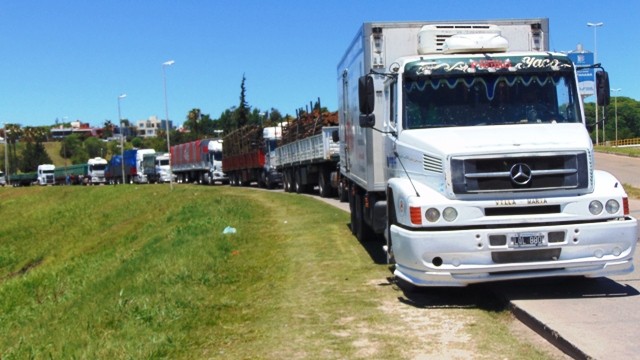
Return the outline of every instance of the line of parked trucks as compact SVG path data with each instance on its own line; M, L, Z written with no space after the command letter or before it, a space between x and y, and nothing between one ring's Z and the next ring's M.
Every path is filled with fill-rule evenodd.
M395 275L399 280L418 286L461 286L481 282L557 276L599 277L632 272L638 221L629 215L628 196L614 175L594 169L594 149L588 133L574 65L566 55L549 51L549 22L544 19L444 22L370 22L362 25L337 66L338 113L312 113L293 122L267 126L245 126L218 140L209 139L171 147L172 168L178 182L227 183L237 187L255 183L268 188L283 187L286 192L309 192L316 189L321 196L337 196L350 205L352 233L361 241L380 240L389 263L395 264ZM135 182L144 171L135 166L147 156L133 149L120 163L114 157L105 168L105 181ZM607 73L602 69L596 73L597 104L606 106L610 100ZM54 176L55 170L43 170L43 176Z

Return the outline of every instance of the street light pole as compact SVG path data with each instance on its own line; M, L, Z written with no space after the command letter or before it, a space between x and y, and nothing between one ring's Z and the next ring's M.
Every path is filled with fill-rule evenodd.
M10 185L10 181L8 165L8 142L6 122L2 125L4 126L4 131L5 151L4 150L5 156L5 183L6 185Z
M165 113L166 117L165 124L166 135L167 145L167 150L169 154L169 167L170 189L173 190L173 179L172 160L170 150L169 124L169 117L167 96L166 75L165 68L174 64L175 62L174 60L170 60L162 63L163 77L164 98L165 104Z
M600 22L594 23L588 22L587 25L589 27L593 27L594 31L594 64L597 64L597 28L602 26L604 22ZM595 112L595 116L596 134L595 139L596 137L596 145L600 144L599 143L598 124L598 110L597 97L597 93L596 91ZM594 73L594 85L595 83L595 71ZM604 126L603 128L603 133L604 131Z
M123 93L123 94L119 95L118 98L118 115L120 126L120 134L121 156L121 164L122 180L122 184L125 184L124 160L124 155L123 126L121 114L121 110L120 101L126 97L127 95Z
M617 92L621 91L623 89L619 88L614 88L616 89L611 89L612 92L616 93L616 95L614 95L614 99L615 117L615 145L617 148L618 144L618 123L617 104Z

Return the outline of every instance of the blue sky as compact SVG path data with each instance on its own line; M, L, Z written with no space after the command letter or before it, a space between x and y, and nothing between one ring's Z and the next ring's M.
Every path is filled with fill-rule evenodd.
M589 0L492 1L486 0L430 1L328 0L316 1L292 0L275 1L139 0L1 0L0 5L0 122L18 123L24 126L53 125L56 119L67 121L79 120L99 127L106 119L118 122L118 94L128 94L121 102L122 117L135 121L153 116L165 117L162 62L175 59L175 64L166 68L169 118L181 125L190 109L197 108L216 119L225 109L238 105L242 76L246 76L246 99L252 107L264 110L275 108L284 114L295 114L295 110L318 98L331 110L337 110L336 64L361 24L367 21L463 20L548 17L550 21L550 48L557 51L571 51L581 42L588 51L594 49L594 32L586 22L604 22L597 30L597 58L610 73L611 88L620 88L618 95L640 99L640 76L634 66L640 59L639 28L640 2L612 0L606 2Z

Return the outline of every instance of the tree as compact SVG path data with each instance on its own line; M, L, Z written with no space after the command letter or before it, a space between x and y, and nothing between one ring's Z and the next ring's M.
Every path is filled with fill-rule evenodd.
M25 127L22 133L22 138L26 143L25 147L22 152L19 167L24 172L36 171L38 165L52 162L46 151L43 142L46 141L49 133L49 129L45 127Z
M195 138L199 138L201 135L201 129L200 125L201 115L201 110L197 108L193 108L187 115L187 118L184 126L189 129Z
M236 129L235 117L236 109L237 108L233 107L232 108L225 110L220 116L218 120L218 127L222 130L225 135Z
M141 148L150 148L156 150L156 152L163 153L167 152L166 137L166 133L163 135L165 136L147 137L143 138Z
M115 127L111 120L105 120L103 127L103 131L102 136L104 138L108 138L113 136L114 129Z
M6 124L6 138L8 142L9 147L8 151L9 163L9 173L12 174L16 173L19 168L16 146L17 141L21 138L23 132L21 127L17 124Z
M22 158L20 164L20 169L24 172L33 172L37 170L38 165L43 164L49 164L53 162L47 153L45 148L42 142L27 142L24 149L22 153Z
M60 156L66 159L71 159L78 150L78 149L82 147L82 140L78 134L71 134L71 135L64 137L61 142L60 152Z
M246 78L244 74L243 75L241 86L240 103L236 111L236 129L244 126L248 123L249 117L250 107L246 100L246 91L245 84Z
M598 106L598 117L599 143L606 136L605 140L610 141L615 140L616 125L615 116L615 102L617 102L617 107L618 119L617 123L618 139L620 140L640 137L640 102L627 97L617 97L617 99L612 99L611 104L607 106L604 118L602 113L603 108ZM591 103L585 103L585 112L586 122L590 130L592 140L595 145L595 105L592 101Z
M85 139L83 144L87 154L89 158L104 157L107 152L107 147L106 143L97 138L93 137L88 137L90 138Z

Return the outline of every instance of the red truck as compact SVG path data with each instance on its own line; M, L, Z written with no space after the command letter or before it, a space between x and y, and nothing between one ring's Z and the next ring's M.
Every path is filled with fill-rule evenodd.
M222 156L222 141L219 139L202 139L182 144L171 146L171 153L172 171L177 176L178 182L206 184L210 185L216 182L228 183L228 179L223 171Z
M278 128L266 128L256 125L247 125L236 130L230 133L223 138L224 143L222 164L232 186L247 186L253 182L257 182L262 187L273 188L282 184L282 176L270 162L271 157L271 153L275 150L279 136L277 131L270 131Z

